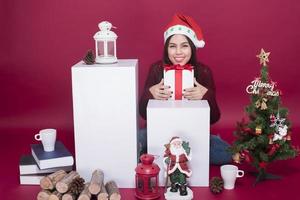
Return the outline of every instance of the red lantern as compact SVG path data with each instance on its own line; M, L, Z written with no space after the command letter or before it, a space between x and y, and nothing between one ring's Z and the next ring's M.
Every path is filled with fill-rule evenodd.
M158 185L159 183L159 173L160 169L158 165L154 163L153 164L154 158L154 156L149 154L144 154L140 157L141 163L139 163L135 170L136 172L135 182L136 182L135 196L140 199L147 200L156 199L160 197L160 193Z

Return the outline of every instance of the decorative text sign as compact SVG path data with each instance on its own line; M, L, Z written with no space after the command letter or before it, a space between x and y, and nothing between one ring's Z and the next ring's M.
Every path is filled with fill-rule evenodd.
M246 89L246 92L250 94L259 94L259 90L262 88L268 89L267 90L266 95L269 96L279 96L279 91L274 91L275 83L271 81L271 83L267 83L263 82L258 78L257 78L251 82L251 85L248 85Z

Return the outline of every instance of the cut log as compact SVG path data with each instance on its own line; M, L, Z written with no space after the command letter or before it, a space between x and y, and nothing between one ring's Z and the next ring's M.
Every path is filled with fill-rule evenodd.
M42 189L46 189L53 190L55 187L56 183L62 179L67 173L63 170L59 170L49 175L42 178L40 182L40 185Z
M90 193L96 195L100 192L102 184L103 184L104 176L104 174L102 170L98 169L93 172L89 187L89 189Z
M62 193L62 194L67 192L69 188L69 186L73 180L74 179L78 177L79 177L79 176L78 172L74 171L71 171L69 174L65 175L63 179L62 179L56 183L56 190L61 193Z
M73 193L67 192L69 193L65 193L62 197L62 200L76 200L76 195L73 194Z
M101 189L100 192L97 197L97 200L108 200L108 194L104 184L102 183Z
M91 193L89 191L89 185L91 184L87 183L86 182L84 190L82 191L78 198L78 200L90 200L91 198Z
M50 195L48 200L61 200L62 198L62 194L57 191L55 191Z
M48 200L51 194L52 193L48 190L42 190L38 193L37 198L37 200Z
M121 198L121 196L119 190L115 181L110 181L106 183L105 186L106 189L108 193L109 197L110 200L120 200Z

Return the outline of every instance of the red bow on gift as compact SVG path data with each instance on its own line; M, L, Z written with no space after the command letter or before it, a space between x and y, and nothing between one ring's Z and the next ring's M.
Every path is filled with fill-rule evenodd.
M194 67L189 64L187 64L182 66L178 64L176 65L166 65L165 64L164 69L166 72L170 70L175 70L175 100L181 100L182 98L182 71L184 70L188 70L192 72L193 68Z
M179 64L175 65L165 65L164 68L166 71L166 72L170 70L187 70L192 71L193 67L193 66L190 65L192 64L187 64L182 66Z

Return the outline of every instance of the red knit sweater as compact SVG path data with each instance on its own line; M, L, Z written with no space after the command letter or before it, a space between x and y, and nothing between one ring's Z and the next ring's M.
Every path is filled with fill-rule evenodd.
M199 63L197 66L194 66L194 75L198 83L199 83L208 89L208 90L204 96L203 99L208 101L210 108L210 123L212 124L218 121L220 117L220 112L216 99L215 90L215 86L211 70L210 71L209 67ZM143 117L146 121L146 110L149 99L153 99L153 97L149 90L150 87L154 85L159 83L163 77L163 65L162 60L158 62L154 63L150 68L148 75L143 92L139 104L139 112L142 118Z

